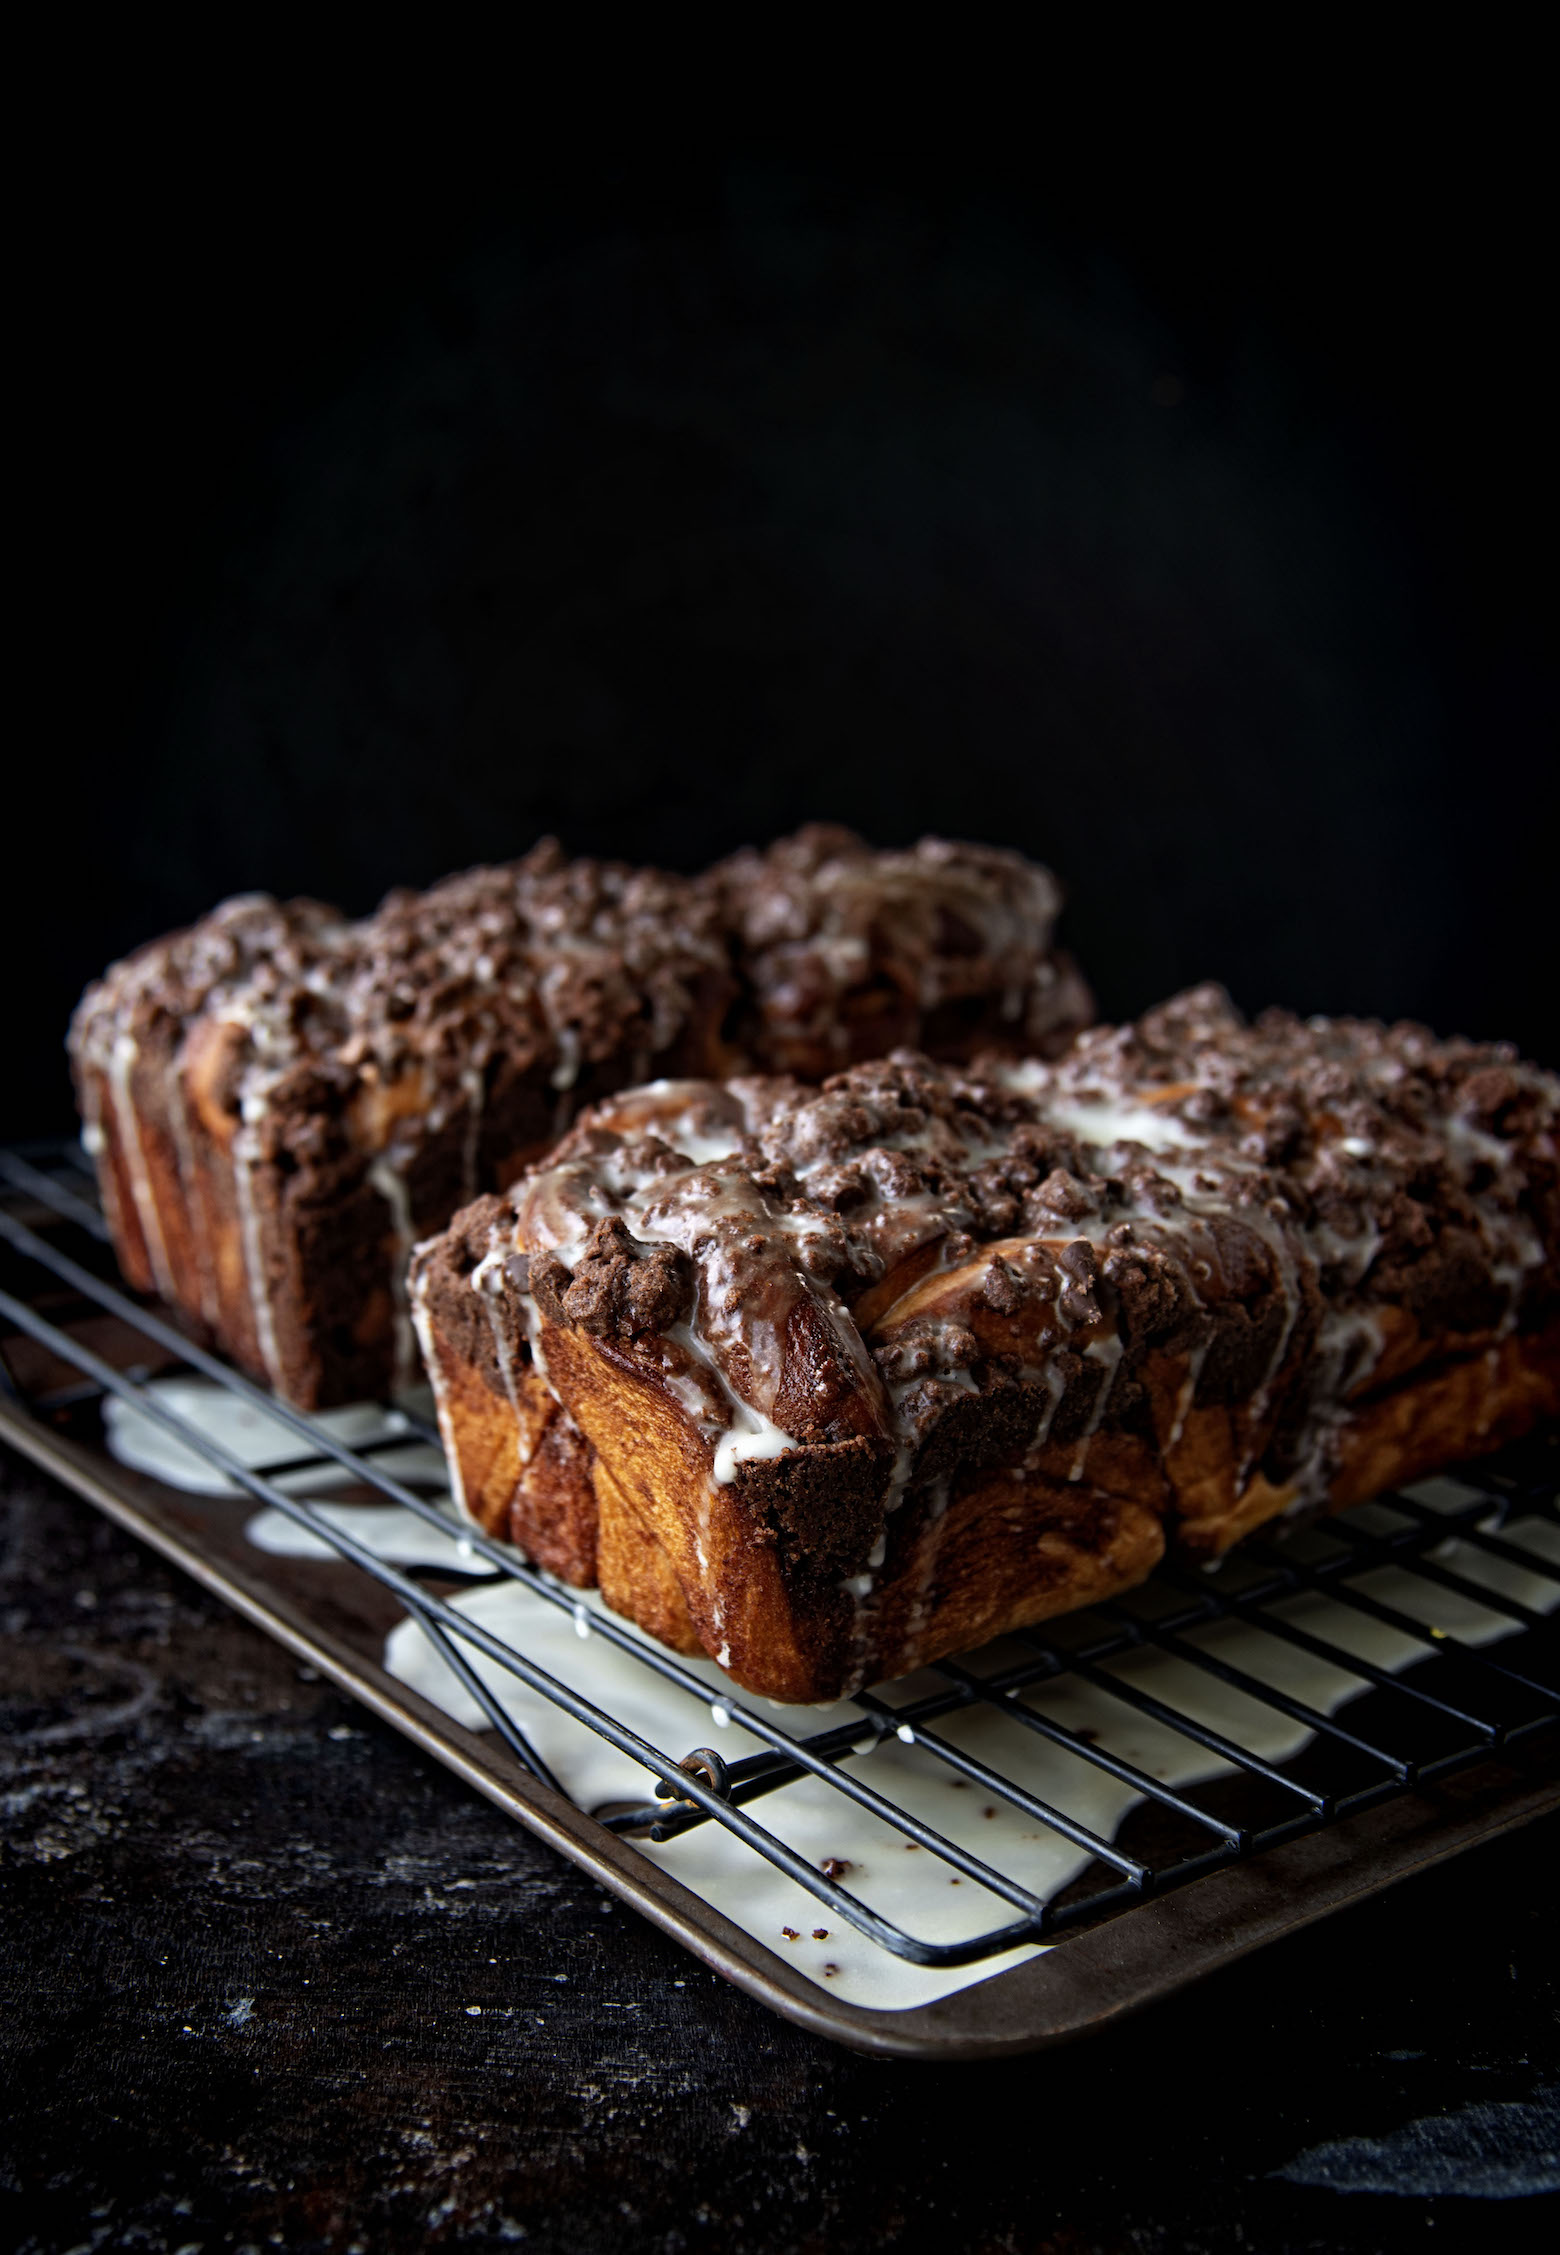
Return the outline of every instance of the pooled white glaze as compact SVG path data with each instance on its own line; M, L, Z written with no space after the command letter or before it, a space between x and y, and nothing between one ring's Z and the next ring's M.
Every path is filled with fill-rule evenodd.
M318 1515L378 1557L391 1562L432 1567L478 1579L491 1580L500 1570L478 1557L463 1530L463 1522L452 1519L448 1533L399 1507L353 1503L320 1505ZM340 1552L322 1535L314 1535L279 1510L265 1509L245 1524L245 1538L256 1548L271 1555L320 1561L340 1558Z
M229 1389L198 1378L169 1377L150 1380L144 1390L155 1401L189 1423L252 1471L264 1471L308 1455L309 1445L292 1426ZM126 1401L108 1396L102 1405L106 1443L117 1460L188 1493L211 1496L245 1493L206 1459ZM403 1447L386 1449L378 1445L408 1431L401 1412L360 1403L314 1414L313 1421L334 1439L356 1449L375 1444L375 1465L391 1477L443 1487L447 1481L440 1451L410 1435ZM276 1474L275 1484L288 1493L310 1496L360 1484L352 1470L326 1458L306 1469Z
M961 1968L917 1968L878 1948L713 1822L669 1842L634 1845L825 1990L877 2009L906 2009L955 1992L1039 1953L1030 1948ZM851 1862L843 1884L863 1901L930 1941L954 1941L1004 1923L1017 1914L970 1879L952 1887L950 1869L821 1782L805 1779L751 1804L750 1813L816 1868L828 1857ZM700 1735L700 1708L599 1635L582 1645L571 1618L516 1585L500 1585L457 1598L456 1606L677 1760ZM934 1756L892 1737L874 1750L864 1778L962 1848L1046 1898L1061 1892L1088 1865L1090 1855L977 1786L964 1789ZM940 1719L938 1734L1108 1839L1139 1800L1132 1788L996 1713L980 1708ZM1172 1787L1228 1775L1228 1765L1093 1685L1066 1680L1034 1687L1023 1702ZM469 1659L583 1808L652 1800L649 1774L472 1649ZM1111 1662L1110 1671L1271 1762L1293 1759L1309 1739L1307 1729L1169 1655L1147 1651ZM1369 1688L1360 1677L1236 1621L1197 1632L1203 1649L1327 1715ZM1509 1620L1395 1565L1356 1578L1369 1596L1478 1647L1512 1633ZM1286 1600L1282 1617L1358 1658L1394 1671L1425 1657L1425 1646L1324 1596ZM387 1641L386 1668L472 1729L489 1725L414 1623L406 1622ZM1450 1542L1442 1562L1541 1611L1555 1608L1556 1583ZM684 1662L720 1708L730 1733L728 1761L762 1751L731 1710L743 1703L712 1661ZM847 1701L825 1709L764 1704L788 1729L805 1736L860 1714ZM1560 1561L1560 1530L1526 1520L1503 1531L1542 1560ZM889 1689L896 1704L933 1687L934 1679L913 1677Z

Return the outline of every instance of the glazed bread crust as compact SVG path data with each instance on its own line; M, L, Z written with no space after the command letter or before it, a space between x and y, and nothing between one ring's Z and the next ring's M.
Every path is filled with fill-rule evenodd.
M779 1077L655 1084L597 1106L511 1194L465 1214L413 1262L413 1302L467 1509L682 1649L707 1651L748 1687L782 1699L821 1699L1141 1580L1165 1547L1210 1557L1274 1516L1344 1505L1494 1446L1560 1409L1560 1084L1501 1048L1435 1040L1422 1029L1269 1017L1244 1027L1218 989L1198 989L1125 1029L1094 1029L1055 1063L994 1059L963 1073L903 1052L811 1088Z
M398 892L358 923L319 903L246 896L117 965L82 998L70 1043L85 1131L125 1275L193 1316L239 1361L303 1407L384 1394L416 1374L404 1279L411 1246L476 1195L510 1181L594 1099L655 1074L722 1075L809 1043L830 1064L911 1034L962 1056L999 1025L1016 1051L1055 1043L1089 1016L1087 990L1051 956L1055 880L1015 856L928 840L910 852L878 856L844 831L811 831L742 862L768 904L767 943L754 942L733 865L698 879L567 857L549 840L516 864L471 870L419 894Z
M1051 946L1062 893L1051 872L1010 851L926 837L905 852L875 852L839 826L814 824L760 852L746 848L709 872L724 926L732 933L742 991L732 1028L735 1044L750 1065L814 1080L906 1045L938 1058L965 1061L981 1051L1053 1056L1094 1016L1092 998L1071 960Z
M416 1372L403 1283L412 1243L487 1185L510 1179L563 1128L576 1105L655 1069L708 1069L734 989L714 902L686 880L609 864L571 862L548 843L514 866L469 871L419 895L392 893L375 916L355 924L319 904L245 897L118 965L82 998L70 1043L86 1134L125 1275L199 1319L233 1357L303 1407L384 1393Z

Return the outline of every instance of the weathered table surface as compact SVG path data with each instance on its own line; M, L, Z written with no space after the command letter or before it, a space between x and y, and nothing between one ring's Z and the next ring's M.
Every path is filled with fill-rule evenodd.
M1560 2161L1554 1882L1560 1823L1531 1828L1292 1941L1094 2044L995 2067L870 2063L802 2034L742 1997L72 1497L9 1458L0 1473L0 1710L4 2107L0 2244L27 2250L478 2247L692 2250L1304 2250L1551 2246Z

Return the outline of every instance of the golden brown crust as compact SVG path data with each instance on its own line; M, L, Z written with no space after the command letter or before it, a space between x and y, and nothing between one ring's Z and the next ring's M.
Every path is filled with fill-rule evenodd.
M779 1060L800 1037L827 1064L906 1037L936 1039L953 1055L1006 1032L1015 1050L1055 1042L1090 1014L1086 989L1051 956L1055 880L1016 856L925 841L910 854L877 854L844 832L816 832L752 858L785 928L758 945L746 895L728 871L700 879L565 856L551 840L510 866L467 871L420 894L396 893L359 923L317 903L246 896L115 966L81 1000L70 1039L80 1101L101 1172L104 1206L128 1279L196 1316L238 1361L304 1407L384 1393L416 1377L402 1289L410 1248L480 1190L510 1181L562 1131L579 1106L654 1073L706 1075ZM808 992L802 1021L783 1001ZM736 1038L727 1018L745 995Z
M1385 1490L1430 1476L1450 1464L1490 1453L1560 1414L1560 1322L1541 1332L1507 1337L1478 1355L1419 1370L1407 1383L1353 1406L1340 1436L1340 1461L1329 1492L1333 1509L1345 1509Z
M507 1395L497 1394L488 1380L431 1324L420 1325L424 1356L435 1377L441 1424L457 1499L485 1534L515 1544L541 1565L576 1587L592 1587L598 1580L596 1503L592 1486L592 1451L534 1368L520 1371Z
M489 1533L507 1534L534 1558L580 1587L597 1580L607 1604L674 1649L719 1658L736 1681L771 1698L809 1703L838 1697L867 1680L904 1673L940 1655L1119 1593L1144 1579L1164 1553L1164 1530L1155 1511L1096 1489L1013 1467L924 1490L890 1524L884 1562L865 1594L854 1593L836 1572L800 1569L788 1550L784 1497L754 1498L740 1478L725 1490L711 1485L708 1452L691 1442L686 1419L650 1367L551 1325L539 1334L552 1384L570 1403L571 1418L535 1416L540 1457L561 1430L574 1438L544 1494L520 1460L513 1409L428 1326L424 1332L467 1508ZM594 1572L578 1571L588 1549Z
M535 1377L529 1373L517 1383L517 1393L532 1393L535 1428L529 1454L520 1469L508 1511L507 1539L568 1583L580 1587L592 1587L598 1579L598 1513L593 1484L595 1455L577 1427Z
M952 1652L971 1650L1003 1634L1113 1597L1145 1580L1163 1556L1166 1538L1155 1511L1084 1485L1052 1480L1017 1466L979 1475L917 1500L893 1525L885 1567L871 1596L866 1636L868 1675L893 1678Z
M1478 1354L1416 1367L1411 1376L1348 1407L1337 1419L1325 1508L1341 1511L1518 1440L1544 1421L1560 1416L1560 1323L1538 1333L1506 1337ZM1295 1482L1276 1485L1258 1472L1232 1504L1222 1477L1200 1489L1180 1485L1181 1510L1176 1529L1177 1546L1194 1555L1220 1556L1253 1529L1288 1513L1305 1500Z

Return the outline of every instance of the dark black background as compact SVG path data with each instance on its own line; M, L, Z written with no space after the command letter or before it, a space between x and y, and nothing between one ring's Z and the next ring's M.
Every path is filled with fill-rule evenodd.
M1176 106L1151 145L1119 130L1054 146L1077 87L1055 71L1029 90L1031 156L878 148L848 158L772 150L523 158L549 90L521 74L510 133L476 122L463 154L402 118L371 140L232 120L229 81L199 89L200 140L155 121L58 131L11 212L17 652L4 871L8 1134L69 1121L60 1039L75 992L108 957L240 887L310 888L363 910L389 885L521 850L535 836L682 865L820 813L895 842L930 827L1013 842L1069 880L1069 932L1112 1014L1213 973L1246 1004L1409 1012L1560 1058L1554 978L1551 352L1545 198L1513 58L1496 116L1394 79L1350 122L1316 108L1280 126L1266 79L1234 89L1217 133ZM11 1471L1 1566L16 1680L29 1701L71 1636L83 1674L127 1655L147 1696L123 1734L52 1741L0 1813L13 1872L2 2062L13 2092L5 2177L27 2245L508 2244L522 2215L533 2244L1208 2250L1548 2244L1537 2203L1337 2194L1277 2176L1302 2149L1487 2102L1525 2104L1554 2076L1550 1843L1526 1834L1301 1937L1098 2045L987 2072L877 2068L814 2042L725 1988L110 1529Z
M202 1590L6 1452L0 1459L0 2143L0 2244L17 2255L421 2254L430 2249L528 2255L1525 2255L1554 2247L1560 1962L1552 1908L1560 1821L1553 1816L1307 1928L1137 2018L1063 2049L983 2064L862 2059L768 2014ZM1506 2174L1504 2197L1478 2197L1452 2170L1476 2139Z
M365 910L389 885L516 853L549 828L570 846L683 866L816 815L844 818L886 844L932 829L1013 844L1054 864L1070 887L1068 933L1113 1015L1204 975L1224 978L1242 1004L1402 1014L1560 1054L1552 965L1553 847L1542 797L1555 717L1548 560L1555 505L1538 175L1522 130L1476 140L1409 117L1246 133L1238 144L1052 159L733 152L540 162L422 150L414 135L330 164L288 139L127 144L46 215L25 350L22 682L5 906L17 1059L4 1126L29 1133L69 1120L59 1038L79 985L111 956L238 889L309 890Z

